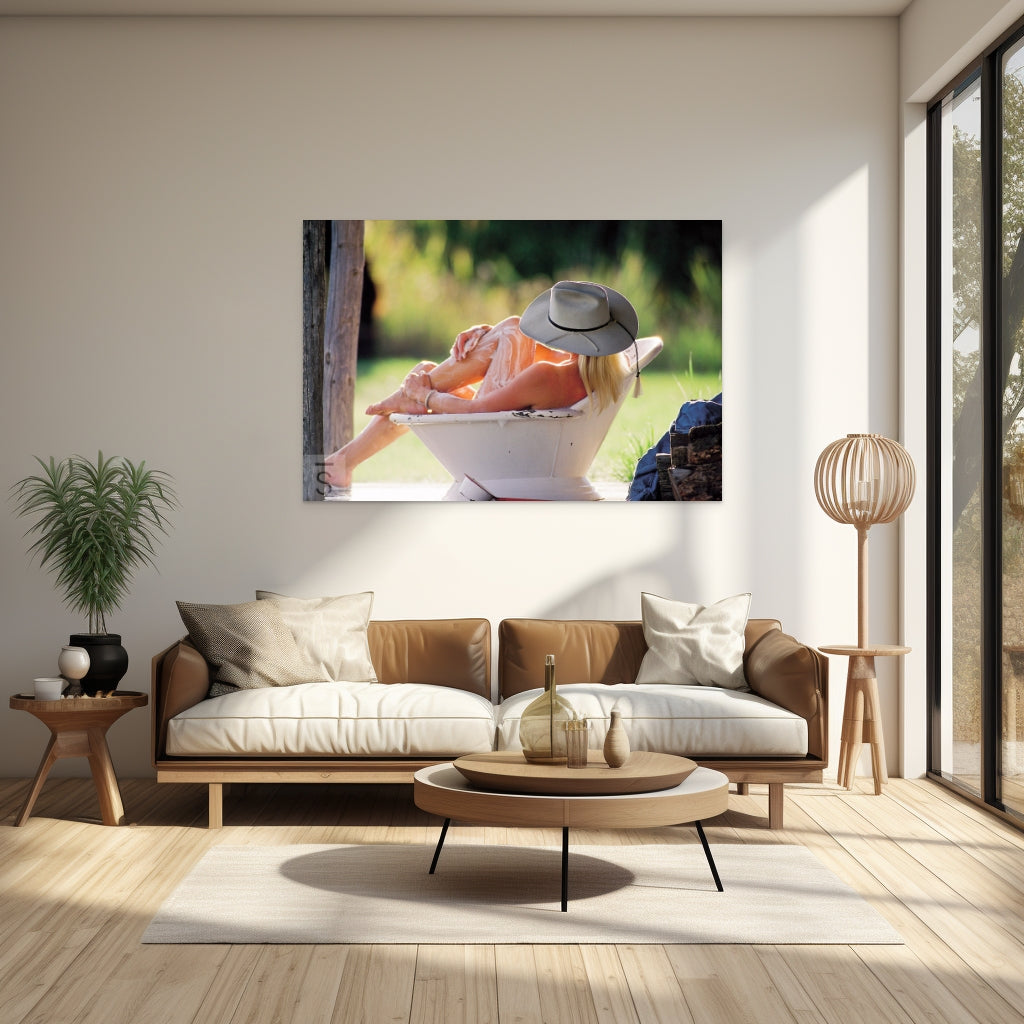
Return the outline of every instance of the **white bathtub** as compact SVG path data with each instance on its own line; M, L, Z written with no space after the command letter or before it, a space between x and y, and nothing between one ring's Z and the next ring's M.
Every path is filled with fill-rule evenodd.
M588 471L631 387L627 385L616 403L594 413L588 398L567 409L456 414L392 415L391 421L409 426L454 478L445 500L486 500L491 498L529 500L597 500L600 496L587 478ZM637 348L626 351L633 372L638 349L641 369L650 363L663 348L660 337L638 339Z

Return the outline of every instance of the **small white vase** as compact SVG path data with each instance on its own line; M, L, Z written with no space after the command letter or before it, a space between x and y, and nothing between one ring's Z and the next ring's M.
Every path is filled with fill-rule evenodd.
M73 695L81 693L81 686L80 681L88 672L90 665L90 658L88 652L83 647L64 645L58 658L58 667L61 675L70 682L68 692Z
M614 710L610 712L611 723L603 744L603 756L609 767L618 768L625 764L630 755L630 748L628 736L621 722L621 712Z

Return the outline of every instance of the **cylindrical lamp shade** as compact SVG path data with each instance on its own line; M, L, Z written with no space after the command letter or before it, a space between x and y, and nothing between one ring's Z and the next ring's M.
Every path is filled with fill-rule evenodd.
M913 462L903 446L878 434L849 434L844 438L834 441L819 456L815 469L815 493L820 506L834 521L862 528L893 521L909 507L915 489L915 470Z

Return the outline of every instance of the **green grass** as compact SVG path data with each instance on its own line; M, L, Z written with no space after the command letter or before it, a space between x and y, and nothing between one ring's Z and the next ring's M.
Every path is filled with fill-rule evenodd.
M646 370L641 373L642 393L639 398L628 397L615 420L589 474L593 480L631 480L637 459L669 429L683 403L687 401L711 399L721 391L721 379L719 375L684 374Z
M668 430L682 404L687 401L714 397L721 389L721 376L647 371L642 372L642 395L638 398L628 397L612 426L589 475L592 480L631 480L636 460ZM449 480L449 475L419 440L410 433L375 456L356 471L356 480L423 482ZM356 380L355 407L355 431L359 431L369 421L363 412L368 404L394 391L401 383L413 363L407 359L394 358L360 362Z

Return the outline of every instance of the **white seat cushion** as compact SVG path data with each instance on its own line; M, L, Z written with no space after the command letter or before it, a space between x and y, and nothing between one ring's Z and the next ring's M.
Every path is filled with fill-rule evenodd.
M663 752L691 757L721 756L803 756L807 754L807 733L806 720L750 692L709 686L682 686L675 684L575 684L558 687L558 694L568 700L579 715L588 717L590 727L589 748L601 750L613 710L618 710L632 749ZM543 691L536 689L507 698L498 708L498 749L521 749L518 736L521 711Z
M493 750L495 707L484 697L454 688L421 683L387 684L368 682L317 682L286 687L242 690L205 700L172 718L168 724L167 750L170 755L383 756L448 755Z

